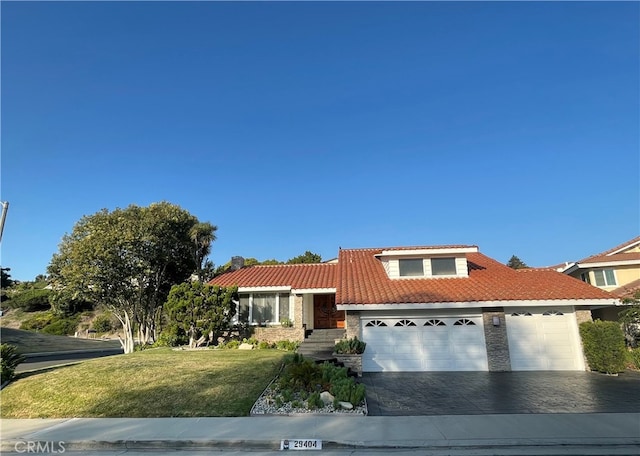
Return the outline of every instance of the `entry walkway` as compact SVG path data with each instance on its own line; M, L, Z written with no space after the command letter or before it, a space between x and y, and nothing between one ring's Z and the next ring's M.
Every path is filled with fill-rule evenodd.
M627 371L615 377L591 372L557 371L542 372L435 372L365 373L361 380L367 387L367 403L370 416L464 415L499 414L578 413L640 413L640 372Z

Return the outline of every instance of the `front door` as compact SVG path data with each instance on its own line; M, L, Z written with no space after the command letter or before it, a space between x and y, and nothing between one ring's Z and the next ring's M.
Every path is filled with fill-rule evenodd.
M328 294L324 295L314 295L314 329L345 328L345 310L338 311L336 307L334 294Z

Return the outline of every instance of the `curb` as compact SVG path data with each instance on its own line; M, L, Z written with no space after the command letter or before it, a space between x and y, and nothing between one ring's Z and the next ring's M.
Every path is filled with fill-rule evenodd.
M56 356L60 356L77 354L90 353L99 353L117 351L121 351L123 352L122 348L101 348L97 349L70 350L65 351L45 352L29 353L21 355L27 359L41 357Z
M471 440L467 441L449 441L445 440L427 441L401 441L375 442L322 440L323 449L361 449L382 450L386 449L423 450L452 450L485 450L496 449L521 451L525 448L561 448L565 450L574 449L605 449L609 451L613 449L627 449L631 452L625 454L637 454L640 439L605 438L590 442L583 439L558 439L540 440L528 439L524 442L513 439L490 441ZM27 440L37 448L46 448L54 444L64 445L65 451L84 451L137 450L190 450L223 449L280 450L280 440L239 440L144 440L90 441L63 441L57 442L38 440ZM0 452L11 452L28 441L25 439L12 439L0 441Z

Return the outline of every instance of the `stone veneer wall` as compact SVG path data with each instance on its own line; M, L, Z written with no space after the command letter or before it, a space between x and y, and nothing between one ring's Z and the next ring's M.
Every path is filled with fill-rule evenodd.
M592 314L590 310L583 310L575 309L575 316L577 323L579 329L581 323L589 321L593 321ZM582 339L579 334L580 350L581 348L586 371L590 371L590 367L584 353L584 348L582 343Z
M362 354L335 354L336 361L343 363L345 367L350 368L352 371L357 373L360 378L362 375Z
M294 295L294 313L293 317L294 327L299 329L303 328L303 295Z
M300 341L304 340L305 333L302 327L299 328L295 327L291 328L287 327L255 327L253 330L253 336L259 341L263 341L271 343L276 342L281 340Z
M508 341L505 315L503 309L493 309L489 310L483 310L483 323L484 329L489 371L494 372L498 372L511 371L510 356ZM493 326L493 316L497 316L500 320L500 326Z
M346 316L345 318L346 322L346 338L349 339L356 337L361 340L360 325L360 313L357 311L346 311Z

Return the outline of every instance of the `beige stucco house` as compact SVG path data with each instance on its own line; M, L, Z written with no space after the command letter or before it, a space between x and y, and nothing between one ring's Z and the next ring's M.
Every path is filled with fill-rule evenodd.
M621 300L620 305L625 298L632 298L640 289L640 236L602 252L595 254L573 263L567 263L557 269L561 272L575 278L611 293ZM617 320L619 308L606 307L593 310L593 317L605 320Z

